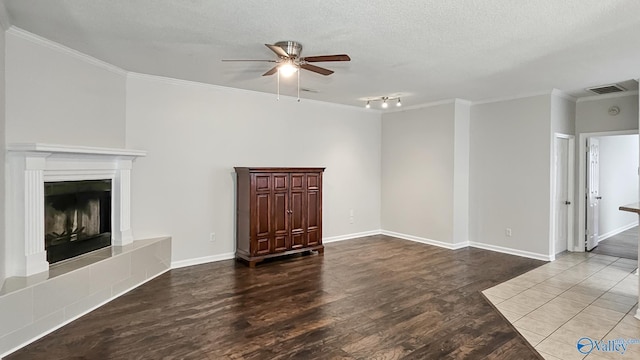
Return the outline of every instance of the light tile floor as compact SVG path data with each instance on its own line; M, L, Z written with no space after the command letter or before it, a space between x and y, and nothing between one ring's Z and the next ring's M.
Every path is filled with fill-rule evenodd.
M640 359L640 344L630 344L624 354L594 350L587 357L578 351L576 346L579 339L586 337L596 340L631 339L640 339L640 321L634 317L637 308L639 279L635 274L638 261L588 253L567 253L556 260L482 292L545 359Z

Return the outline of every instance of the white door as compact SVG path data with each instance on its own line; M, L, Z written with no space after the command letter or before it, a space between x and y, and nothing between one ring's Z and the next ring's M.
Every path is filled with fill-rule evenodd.
M589 251L593 249L597 245L599 233L598 225L599 221L599 201L601 198L599 192L599 140L592 137L587 139L587 146L588 150L587 157L587 168L586 195L587 199L586 220L586 250Z
M555 180L554 201L555 215L554 222L555 254L566 251L569 237L569 209L571 205L569 190L569 144L570 140L567 138L555 137Z

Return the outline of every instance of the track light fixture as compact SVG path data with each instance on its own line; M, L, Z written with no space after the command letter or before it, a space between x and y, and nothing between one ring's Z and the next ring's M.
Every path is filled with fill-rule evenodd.
M383 109L387 109L389 105L389 101L396 100L397 98L396 107L401 107L402 105L400 97L398 96L391 97L387 96L383 96L383 97L370 98L366 100L365 108L369 109L370 107L371 109L371 102L374 101L381 101L381 108Z

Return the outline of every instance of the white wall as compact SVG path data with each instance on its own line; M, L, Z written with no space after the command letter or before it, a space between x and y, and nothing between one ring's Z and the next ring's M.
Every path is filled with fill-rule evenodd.
M6 135L5 126L5 97L6 93L5 80L5 31L2 22L3 14L0 14L0 261L0 288L6 276L5 260L6 252L5 227L5 211L4 207L5 201L5 186L6 182L5 173L5 139ZM0 6L0 12L4 12L4 6Z
M38 142L105 147L123 147L125 143L125 91L126 77L123 71L51 42L16 28L11 28L6 35L6 134L8 143L27 142Z
M638 216L633 213L619 211L619 206L638 202L638 169L639 163L638 152L639 146L638 135L622 135L616 136L597 137L600 141L599 151L600 173L600 196L601 194L599 224L600 240L614 235L638 223Z
M549 253L550 210L549 203L550 199L551 113L551 95L541 95L521 99L472 105L471 110L470 148L470 237L472 242L484 244L495 249L508 248L526 255L546 257ZM506 228L512 228L512 236L508 237L505 233Z
M639 121L638 110L638 94L633 94L616 97L610 97L606 96L585 98L577 100L576 111L575 129L576 135L584 133L630 130L637 130ZM608 111L609 107L616 105L620 108L620 113L615 116L609 116Z
M453 244L454 184L454 147L455 103L447 103L423 108L382 114L382 228L387 231Z
M327 168L324 176L323 221L324 238L380 230L380 155L381 122L379 113L360 109L303 100L298 104L292 97L279 100L273 95L141 75L131 74L127 82L127 147L148 150L148 156L135 162L132 177L132 226L135 238L166 234L173 235L173 261L221 256L226 257L235 250L235 181L234 166L319 166ZM354 209L354 224L349 223L349 210ZM212 232L216 232L216 241L211 243L208 236Z

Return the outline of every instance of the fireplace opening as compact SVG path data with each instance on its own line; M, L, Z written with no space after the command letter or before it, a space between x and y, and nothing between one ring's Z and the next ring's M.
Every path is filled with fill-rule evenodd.
M111 179L104 180L67 181L59 182L46 182L44 186L45 200L45 248L47 255L47 261L51 264L64 260L111 245Z

